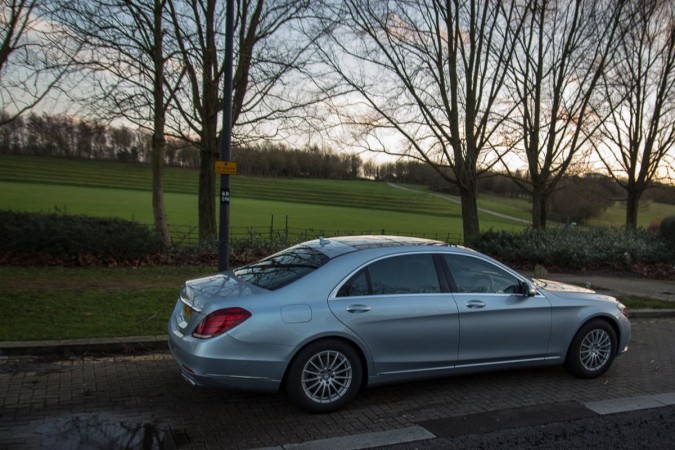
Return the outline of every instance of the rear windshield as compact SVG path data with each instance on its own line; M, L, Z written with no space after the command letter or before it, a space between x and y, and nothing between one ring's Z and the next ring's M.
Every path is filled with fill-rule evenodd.
M254 285L267 290L275 290L294 282L325 264L330 258L316 249L304 246L295 246L262 260L234 270L235 275Z

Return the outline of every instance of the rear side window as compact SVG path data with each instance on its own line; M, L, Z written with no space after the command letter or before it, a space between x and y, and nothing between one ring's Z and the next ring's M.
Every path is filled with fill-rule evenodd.
M339 297L371 295L389 295L406 294L437 293L441 292L440 285L432 254L411 254L382 259L371 264L357 273L341 287L337 295Z
M242 267L233 271L235 275L254 285L267 290L275 290L287 285L305 276L328 262L330 258L316 249L303 246L295 246L257 262Z

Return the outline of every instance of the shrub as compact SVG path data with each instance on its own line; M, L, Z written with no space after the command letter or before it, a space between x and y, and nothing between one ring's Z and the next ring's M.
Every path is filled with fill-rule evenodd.
M507 263L530 269L539 264L548 268L567 269L579 269L592 268L622 270L629 269L636 263L644 264L667 263L675 261L675 249L664 239L643 229L630 233L621 228L600 228L584 229L572 227L545 230L526 229L518 233L502 231L487 231L467 245Z
M664 218L660 225L660 230L661 234L664 238L672 243L675 243L675 216L671 216Z
M30 213L7 211L0 211L0 232L3 238L0 242L0 255L4 262L44 263L44 262L73 265L82 265L124 263L131 263L146 260L162 250L161 240L146 226L135 222L114 218L102 218L77 215Z
M248 236L230 239L229 254L230 269L256 261L290 246L296 243L282 235L274 235L271 239L252 233ZM160 262L164 264L198 265L218 265L218 243L214 242L205 246L174 246L167 250Z

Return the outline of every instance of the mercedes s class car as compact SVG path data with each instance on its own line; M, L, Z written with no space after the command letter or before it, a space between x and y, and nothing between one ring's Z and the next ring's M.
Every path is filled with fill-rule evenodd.
M464 373L548 365L564 365L572 374L585 378L597 377L609 369L615 357L626 351L631 331L626 307L614 298L574 286L528 278L489 257L467 248L425 239L390 236L353 236L326 239L322 238L296 245L259 261L230 271L185 282L168 325L169 347L183 376L192 385L273 392L283 388L302 409L312 412L330 412L347 404L363 387Z

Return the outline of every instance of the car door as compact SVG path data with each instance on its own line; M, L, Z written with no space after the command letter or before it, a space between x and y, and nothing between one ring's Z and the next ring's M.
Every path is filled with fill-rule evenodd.
M503 363L542 358L546 357L551 331L551 305L543 295L525 296L521 294L519 284L521 280L513 274L492 262L474 255L447 254L442 257L450 270L451 276L450 285L454 284L454 296L458 307L460 327L460 341L457 366L482 365L488 363Z
M369 264L357 272L340 287L335 296L328 301L334 315L363 340L372 354L375 372L379 376L404 376L412 372L442 371L452 369L457 358L459 333L458 312L453 296L442 287L433 255L416 253L383 258Z

